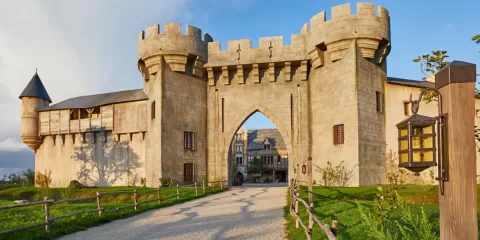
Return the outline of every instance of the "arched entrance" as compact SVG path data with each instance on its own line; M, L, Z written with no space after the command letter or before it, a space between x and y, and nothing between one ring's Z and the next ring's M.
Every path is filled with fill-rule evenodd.
M288 182L288 171L294 166L293 159L289 159L288 156L294 156L290 142L288 140L289 133L282 128L280 122L275 120L276 118L267 110L259 106L247 110L227 133L231 136L229 142L226 146L226 151L225 161L230 165L228 175L231 180L229 184L233 185L241 173L244 182ZM248 131L241 127L255 114L261 114L272 123L273 128L257 129L249 129Z

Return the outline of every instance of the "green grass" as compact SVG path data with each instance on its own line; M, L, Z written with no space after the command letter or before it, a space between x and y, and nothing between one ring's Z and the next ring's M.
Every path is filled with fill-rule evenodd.
M18 184L0 184L0 190L2 190L12 188L16 188L29 187L34 185L32 184L33 185L25 184L26 185Z
M44 227L40 227L9 234L0 237L0 239L52 239L79 231L115 220L132 216L150 210L184 202L222 191L218 189L214 190L208 188L204 196L200 187L197 198L195 195L194 187L182 187L180 190L180 200L175 197L162 201L160 205L157 201L149 203L141 204L136 212L132 207L113 212L103 213L101 218L97 212L84 214L70 217L58 220L52 225L49 233L44 232ZM4 231L10 229L43 222L44 220L44 205L33 206L4 210L0 210L0 231ZM86 202L80 203L67 203L50 206L50 216L53 217L84 210L97 209L96 198ZM113 194L107 195L101 197L102 207L106 210L126 205L133 204L133 194ZM32 187L31 188L17 189L9 189L0 191L0 198L5 199L0 201L0 205L12 201L4 198L16 198L19 196L25 196L21 199L29 199L37 197L41 190ZM100 192L107 192L129 190L136 189L138 193L153 190L152 188L130 187L110 187L106 188L91 188L79 189L74 195L75 198L95 195L97 191ZM176 189L162 189L161 197L166 197L176 195ZM156 193L139 195L139 202L148 199L152 199L157 197Z
M376 197L377 187L313 187L314 210L315 214L323 224L331 225L332 220L339 220L337 239L368 239L364 233L366 229L357 206L356 200L363 206L371 208L373 201ZM413 212L419 215L422 208L432 224L438 237L439 235L439 217L438 192L436 187L428 189L428 187L419 185L406 185L397 192L407 204L408 203ZM290 199L287 195L287 205L284 210L284 215L287 222L286 228L289 239L306 239L305 233L302 227L296 228L294 219L290 214ZM321 229L315 224L312 233L312 239L327 239ZM305 211L307 209L299 202L299 210L300 216L304 224L308 225L308 216ZM299 191L300 197L308 202L308 195L306 187L300 187ZM400 218L399 213L393 213L389 218L389 223L391 224ZM478 209L476 214L480 213L480 209ZM392 227L396 230L398 228Z

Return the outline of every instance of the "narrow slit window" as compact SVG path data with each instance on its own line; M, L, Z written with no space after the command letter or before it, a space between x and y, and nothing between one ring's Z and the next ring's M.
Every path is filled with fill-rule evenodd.
M410 114L409 115L410 110L409 112L409 106L410 106L409 102L404 102L404 114L405 116L409 116Z
M194 147L194 133L192 132L184 132L184 149L188 149L192 150L196 149Z
M290 106L291 114L290 113L291 117L290 115L291 119L291 128L293 131L294 121L294 109L293 94L291 94L290 99Z
M151 119L155 119L155 112L156 114L155 109L155 102L154 100L151 104L151 110L150 108L151 112Z
M221 114L222 116L221 115L222 121L222 132L224 132L224 98L222 98Z
M383 93L376 91L376 108L378 113L383 113L384 109L384 102Z
M335 125L333 128L333 141L334 145L339 145L344 144L344 125L342 124L338 125Z

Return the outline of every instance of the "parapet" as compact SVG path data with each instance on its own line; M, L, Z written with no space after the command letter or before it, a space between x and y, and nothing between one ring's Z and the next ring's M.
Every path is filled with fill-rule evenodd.
M220 46L220 42L212 42L208 43L208 62L205 67L212 68L224 66L235 66L247 64L258 64L276 62L291 62L307 60L311 60L313 68L319 67L323 65L323 51L330 51L330 61L335 61L341 59L345 54L353 39L357 39L358 44L363 56L371 59L373 58L384 59L384 56L380 56L376 51L384 47L381 45L389 45L390 39L390 23L388 11L383 6L378 6L378 13L375 12L375 5L372 3L357 3L357 14L352 15L351 12L350 4L345 4L333 7L331 11L332 20L326 20L326 12L321 12L311 18L310 23L305 23L301 29L300 34L291 35L291 45L284 45L282 36L267 37L259 38L259 48L251 48L251 39L229 40L227 50L221 50ZM388 50L383 52L388 54Z
M210 42L208 45L209 60L207 64L208 67L213 67L231 65L238 65L258 63L264 63L285 61L287 59L290 61L300 61L309 59L305 48L306 44L304 35L300 34L291 36L291 45L284 45L283 38L282 36L265 37L260 38L258 48L252 48L250 39L229 40L227 50L222 51L220 47L220 42Z
M159 24L155 24L148 26L145 30L140 32L138 38L138 58L139 62L143 61L145 68L139 66L139 69L148 69L149 73L152 74L156 73L159 61L156 57L161 54L164 55L166 61L174 71L184 72L187 59L198 59L198 62L208 62L207 43L213 41L213 38L207 33L204 34L202 40L202 31L198 28L188 25L187 24L186 34L182 34L181 29L181 25L177 23L165 23L163 32L161 32Z
M376 13L374 4L361 2L357 4L357 14L353 15L351 12L351 7L349 3L333 7L331 13L332 19L327 21L325 12L321 12L314 16L310 20L310 27L307 22L304 27L305 34L307 34L307 51L313 51L317 48L319 44L325 44L326 48L330 51L330 60L335 61L341 59L345 55L346 51L351 44L354 38L357 39L358 44L363 56L370 59L375 57L375 53L382 45L389 44L390 40L390 19L388 10L381 6L377 6L378 13Z

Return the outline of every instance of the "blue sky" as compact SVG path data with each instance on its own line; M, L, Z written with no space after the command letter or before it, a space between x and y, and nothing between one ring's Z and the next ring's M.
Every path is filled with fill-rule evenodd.
M183 25L182 30L188 24L198 27L207 32L225 49L229 40L251 38L253 47L258 46L258 38L268 36L284 36L284 44L290 44L290 35L299 33L302 25L318 12L326 11L328 21L331 17L331 7L351 2L352 12L356 13L356 2L350 1L316 0L271 0L267 1L253 0L119 0L115 1L79 0L64 1L58 0L37 1L33 0L11 0L2 2L0 10L0 109L10 114L0 114L0 175L7 169L33 167L33 153L20 140L20 102L18 96L31 78L36 68L50 96L55 103L75 96L141 88L142 80L137 68L137 36L140 31L153 23L177 22ZM388 8L391 19L391 36L392 50L387 59L389 76L420 80L423 76L417 63L412 62L413 58L435 49L448 51L451 60L459 60L480 64L480 46L473 43L470 37L480 33L478 14L479 0L435 1L390 0L386 1L369 1ZM270 128L275 126L261 114L254 114L245 124L245 128Z

